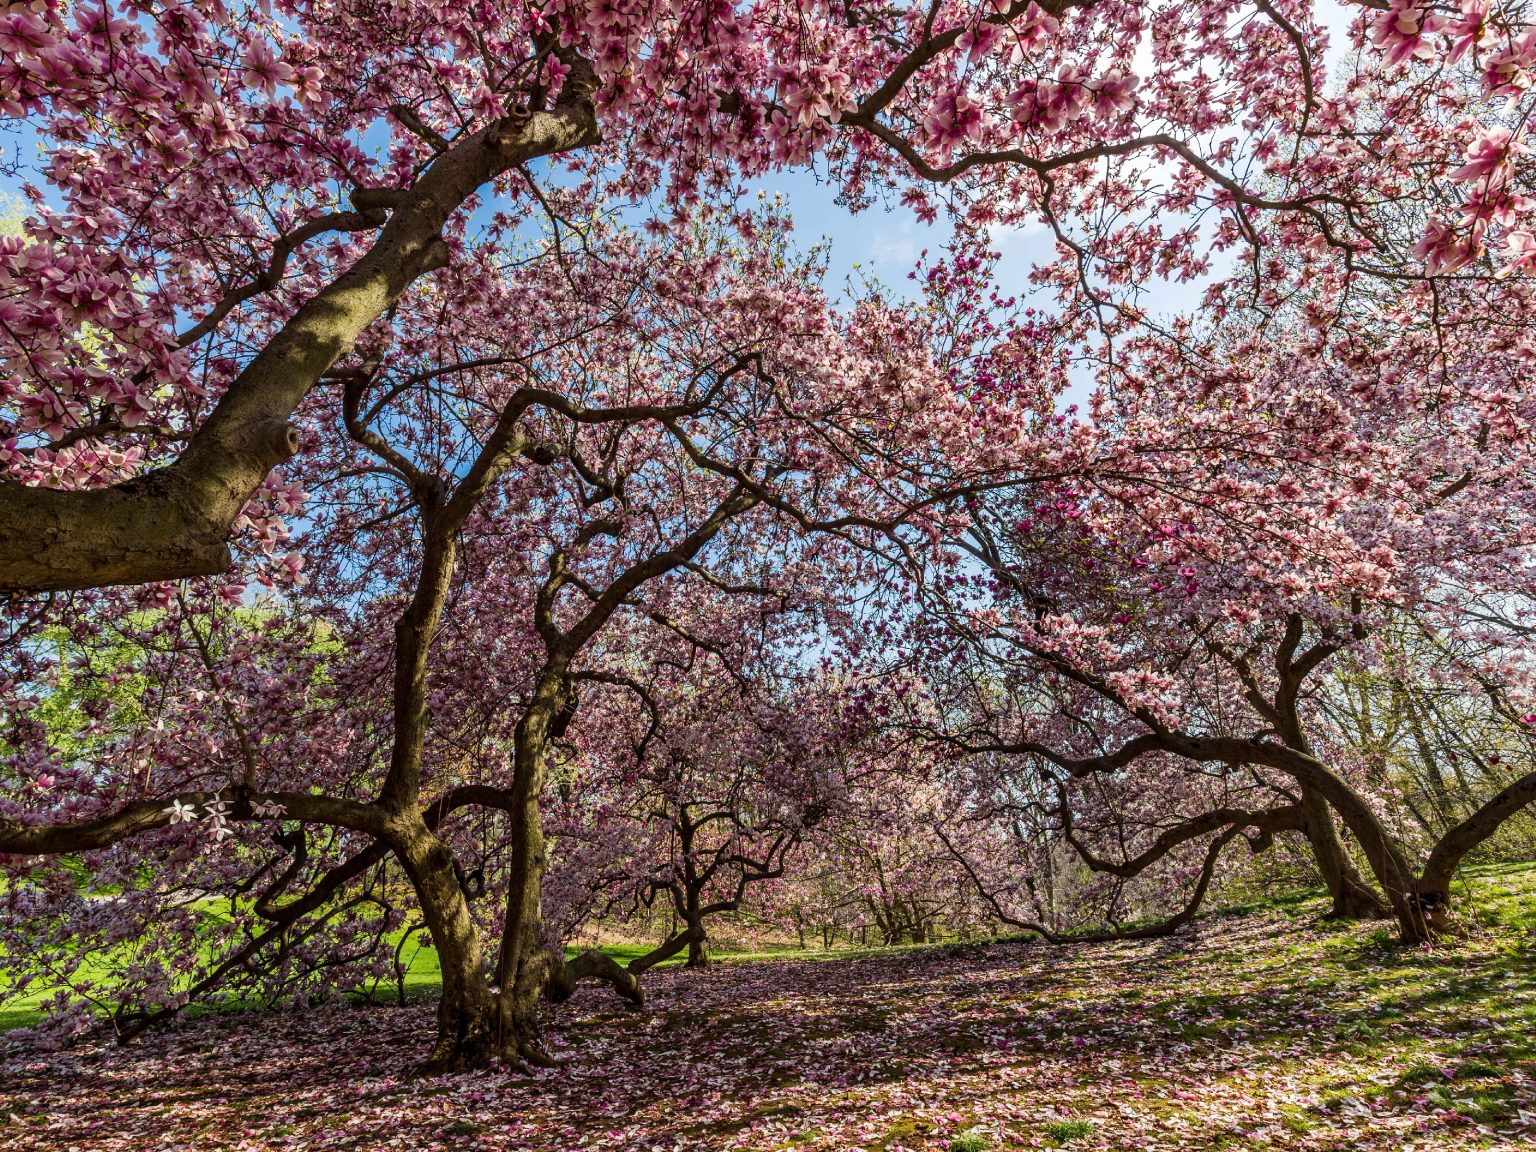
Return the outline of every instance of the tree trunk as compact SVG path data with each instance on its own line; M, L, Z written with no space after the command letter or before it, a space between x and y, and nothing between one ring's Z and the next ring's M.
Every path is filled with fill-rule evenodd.
M688 954L685 966L690 969L701 969L709 967L710 961L707 945L707 937L702 915L700 893L696 884L690 884L686 897L685 911L688 928ZM694 880L691 866L689 880Z
M1418 942L1427 938L1430 931L1417 897L1418 887L1413 869L1367 803L1342 780L1323 769L1319 774L1320 782L1333 789L1333 796L1326 798L1326 808L1338 811L1362 846L1378 883L1387 897L1390 915L1397 920L1404 942Z
M1332 905L1327 918L1346 919L1379 919L1390 914L1388 909L1362 878L1350 858L1335 825L1331 808L1323 798L1310 788L1302 787L1303 827L1317 867L1331 896Z
M483 1067L503 1056L496 995L487 980L480 938L453 866L451 850L419 821L399 834L396 850L411 880L440 963L442 988L438 1009L438 1032L432 1051L415 1072L420 1075L436 1075Z
M547 1065L551 1059L542 1051L536 1007L552 980L562 973L564 959L547 947L543 938L542 911L542 882L547 864L539 801L546 778L549 740L569 699L562 668L546 668L514 736L514 760L509 817L510 867L501 951L497 967L501 1027L508 1052L529 1063Z
M536 791L520 804L521 820L514 816L511 849L513 856L497 982L500 989L501 1020L511 1048L523 1058L541 1064L545 1059L539 1044L537 1005L556 969L542 936L542 879L546 865Z
M1290 774L1305 791L1315 792L1340 818L1360 846L1402 932L1405 942L1424 940L1429 930L1416 898L1418 888L1416 872L1366 800L1347 783L1309 753L1287 746L1219 738L1192 739L1181 735L1170 741L1168 750L1199 760L1224 759L1233 762L1265 764Z

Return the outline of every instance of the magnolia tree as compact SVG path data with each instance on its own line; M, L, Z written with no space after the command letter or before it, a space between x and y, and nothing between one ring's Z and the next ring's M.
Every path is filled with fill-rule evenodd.
M1262 839L1287 827L1304 831L1340 914L1372 914L1385 902L1411 938L1436 929L1445 917L1449 878L1463 857L1536 797L1536 775L1498 779L1416 859L1401 838L1404 812L1328 729L1322 681L1342 661L1397 665L1412 659L1403 631L1434 638L1438 674L1488 686L1508 717L1526 715L1530 660L1520 616L1502 621L1487 605L1518 612L1529 577L1532 403L1520 338L1448 328L1383 330L1355 324L1347 340L1372 339L1371 356L1348 356L1349 343L1295 338L1281 353L1255 340L1207 343L1222 383L1218 410L1210 380L1186 371L1184 395L1153 367L1165 361L1129 356L1116 378L1116 413L1128 431L1147 419L1158 424L1161 477L1142 476L1143 495L1131 496L1114 477L980 499L966 531L955 538L957 576L931 578L920 592L930 614L911 623L938 667L960 650L978 671L941 674L953 712L930 730L959 749L989 758L1004 794L1018 788L1014 773L1043 771L1057 783L1050 814L1092 869L1107 863L1072 836L1074 786L1103 777L1117 790L1138 779L1158 798L1140 825L1145 848L1107 870L1137 872L1182 843L1209 836L1210 851L1247 830ZM1382 894L1361 882L1334 822L1341 821L1370 865ZM1485 303L1481 288L1444 291L1445 301L1463 310ZM1433 387L1439 401L1403 403L1406 390ZM1270 799L1232 801L1233 784ZM1516 300L1524 287L1491 288L1495 298ZM1151 437L1137 432L1127 451L1143 453ZM1223 530L1241 519L1246 535Z
M952 604L921 598L921 641L898 647L905 669L859 685L853 696L869 730L861 744L865 777L817 843L823 854L810 880L825 891L827 877L847 877L841 899L808 900L830 924L830 911L860 902L863 935L900 943L1012 926L1054 942L1169 935L1195 916L1213 885L1234 875L1233 860L1222 851L1241 834L1254 852L1269 847L1276 832L1303 829L1301 806L1257 778L1195 778L1176 757L1147 757L1134 777L1076 779L1004 742L997 733L1013 724L1059 722L1058 734L1076 726L1088 733L1100 719L1039 668L1017 676L1007 660L976 650L939 621Z
M623 9L565 1L484 9L291 2L202 8L46 3L8 7L0 24L0 114L37 137L42 158L22 171L34 211L0 258L5 386L0 432L0 581L32 591L151 581L224 571L230 531L262 530L248 502L304 440L303 406L337 364L350 365L419 282L446 292L506 258L508 238L551 189L551 162L625 197L660 193L673 220L710 192L783 167L822 164L854 207L893 193L930 218L943 207L971 229L1047 223L1060 256L1036 275L1059 289L1080 332L1136 324L1138 291L1157 276L1197 277L1234 251L1260 306L1307 293L1324 318L1365 279L1518 272L1536 258L1528 205L1509 178L1527 163L1523 133L1536 41L1517 4L1422 5L1404 0L1346 9L1356 61L1333 80L1326 66L1331 37L1309 3L954 2L849 8L761 3Z
M856 791L838 820L821 834L822 850L845 900L857 907L860 940L886 944L924 943L955 934L972 935L984 927L989 917L949 853L938 825L948 796L936 783L909 778L901 788Z
M650 683L632 686L644 705L596 726L600 735L619 741L600 751L594 748L560 788L561 797L586 818L561 827L562 867L583 878L582 889L602 899L607 921L619 914L638 922L651 921L659 910L674 925L664 941L626 965L636 975L686 950L689 968L708 965L709 918L744 911L750 893L785 876L793 852L839 800L842 780L837 767L837 736L825 698L796 683L792 668L773 669L763 653L761 630L750 628L755 658L718 665L732 650L722 645L688 660L662 658L650 672Z
M803 938L808 930L819 933L825 947L839 934L862 943L909 944L983 932L991 917L946 848L944 829L955 817L955 758L923 740L916 740L895 720L910 708L922 708L922 686L906 675L872 676L868 667L841 667L845 654L826 654L815 685L822 703L814 736L822 749L817 770L821 784L816 823L807 826L791 877L765 891L761 912ZM853 648L866 629L860 625L846 630Z
M444 970L433 1070L539 1059L536 1000L596 974L638 999L635 976L593 953L568 964L544 926L542 798L552 774L582 766L584 708L643 725L666 645L717 656L718 604L800 596L810 569L834 573L850 598L907 596L931 612L846 641L855 656L944 637L984 664L1051 681L1054 712L963 691L931 730L963 754L1034 757L1074 780L1124 771L1141 760L1236 765L1272 792L1264 820L1294 803L1321 862L1333 853L1341 892L1355 892L1333 816L1356 838L1400 920L1419 924L1435 870L1418 877L1371 798L1320 759L1306 677L1375 636L1379 612L1424 611L1433 633L1468 641L1461 604L1498 597L1526 539L1530 221L1525 123L1536 39L1517 7L1374 5L1352 15L1348 66L1328 76L1328 37L1306 4L1123 4L977 5L429 8L418 5L11 6L0 18L0 113L40 141L20 234L0 239L0 586L6 587L0 829L16 941L36 910L56 957L74 922L103 917L104 941L142 939L147 959L122 973L127 1017L152 1019L238 975L356 978L401 924L424 924ZM873 288L835 308L776 213L723 208L744 178L815 163L856 209L893 194L928 219L948 212L960 255L926 270L910 303ZM1052 305L1029 313L989 288L988 233L1043 221L1056 249L1032 274ZM1149 317L1139 294L1154 280L1215 277L1196 320ZM1463 821L1441 859L1526 801L1523 777ZM120 899L74 901L58 854L78 855ZM1519 707L1521 663L1512 656L1480 666ZM1060 409L1075 371L1098 385L1084 418ZM1081 842L1104 816L1067 805L1057 819ZM195 921L199 900L229 901L228 929ZM918 808L949 818L942 788Z
M516 266L454 269L411 292L314 398L302 553L254 550L248 573L281 589L250 622L236 577L138 592L85 593L53 606L50 623L82 645L147 613L141 627L172 635L167 664L125 662L137 680L93 739L60 738L60 726L25 716L60 666L39 621L12 607L23 642L15 646L13 780L0 845L23 878L39 855L121 850L137 835L226 838L232 825L275 820L339 830L342 858L296 857L282 869L283 917L311 912L386 858L403 870L444 972L438 1041L426 1068L459 1068L498 1058L539 1060L536 1003L585 975L601 975L638 1001L636 978L596 951L569 963L543 930L541 895L546 857L539 805L552 766L592 692L649 700L659 634L712 655L725 643L713 633L720 599L744 598L781 613L813 574L859 580L857 537L931 537L937 510L968 493L1017 482L1061 450L1025 401L976 432L973 399L945 386L932 343L944 324L933 310L866 299L841 314L816 287L817 266L786 248L783 220L769 211L726 233L706 228L654 244L594 222L579 237L560 228ZM184 663L205 668L209 694L186 699ZM265 654L267 614L288 651ZM449 311L447 302L471 295L483 310ZM292 501L295 478L271 498Z
M1038 764L1022 768L1015 752L969 753L953 787L949 820L934 825L936 834L991 919L1038 935L1051 942L1145 938L1170 935L1191 920L1214 887L1246 876L1246 855L1228 850L1239 838L1254 853L1270 848L1277 833L1306 830L1301 805L1265 781L1249 775L1196 775L1172 757L1147 757L1133 777L1076 779Z

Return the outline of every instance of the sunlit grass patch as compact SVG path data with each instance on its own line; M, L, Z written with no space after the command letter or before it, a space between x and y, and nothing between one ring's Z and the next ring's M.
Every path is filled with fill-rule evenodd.
M1071 1118L1047 1123L1043 1127L1044 1134L1059 1144L1064 1144L1091 1135L1095 1126L1092 1121L1079 1118Z
M968 1132L955 1137L948 1144L949 1152L987 1152L995 1146L991 1136L981 1132Z

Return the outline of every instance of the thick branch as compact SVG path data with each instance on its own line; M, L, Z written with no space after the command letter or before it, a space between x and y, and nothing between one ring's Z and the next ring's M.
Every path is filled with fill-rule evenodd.
M12 819L0 818L0 853L28 856L79 852L103 849L138 834L171 824L173 802L198 810L214 800L233 801L228 820L253 819L252 802L280 803L291 818L310 822L350 828L376 836L385 830L384 818L377 808L354 801L302 793L232 793L226 792L191 792L131 803L109 814L86 820L55 824L28 824Z
M1445 833L1432 849L1423 871L1420 888L1425 891L1443 892L1448 890L1450 881L1461 861L1469 852L1495 834L1505 821L1522 808L1536 802L1536 772L1530 772L1503 789L1464 820Z
M298 450L297 434L289 422L301 401L322 375L418 278L449 260L441 229L470 195L495 176L534 157L586 147L598 139L589 69L585 81L574 71L555 110L499 120L451 146L402 197L372 246L354 265L306 303L244 368L173 465L109 488L70 492L0 483L0 589L42 591L144 582L218 573L231 563L226 541L231 524L268 473Z

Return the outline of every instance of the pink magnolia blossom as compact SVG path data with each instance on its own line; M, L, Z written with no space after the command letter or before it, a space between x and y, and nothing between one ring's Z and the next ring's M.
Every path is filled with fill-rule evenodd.
M1518 134L1502 127L1494 127L1485 130L1472 141L1466 152L1467 162L1450 173L1450 179L1458 181L1482 180L1491 184L1504 182L1508 177L1508 170L1514 159L1529 150Z
M1426 272L1430 275L1448 274L1463 266L1472 256L1471 242L1456 231L1453 226L1441 220L1432 220L1423 235L1412 248L1413 256L1425 262Z
M1452 38L1452 48L1446 59L1447 63L1455 64L1466 55L1486 45L1490 39L1489 22L1492 6L1491 0L1463 0L1458 16L1444 18L1440 30Z
M1512 230L1505 234L1502 251L1506 261L1498 274L1501 278L1510 276L1527 269L1536 267L1536 235L1526 230Z
M1485 91L1490 95L1516 97L1532 86L1532 71L1536 66L1536 28L1505 44L1498 50L1490 53L1484 65L1483 78Z
M1441 27L1441 17L1430 13L1418 0L1392 0L1386 9L1371 16L1371 41L1386 52L1385 63L1390 66L1414 59L1428 59L1435 50L1428 37Z

